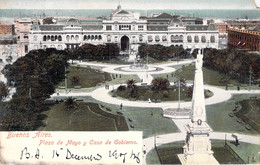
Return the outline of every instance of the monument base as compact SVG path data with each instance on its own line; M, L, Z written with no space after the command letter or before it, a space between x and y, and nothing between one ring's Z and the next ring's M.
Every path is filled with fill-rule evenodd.
M203 154L196 154L192 155L187 159L184 154L178 154L178 157L182 165L216 165L220 164L218 162L213 155Z

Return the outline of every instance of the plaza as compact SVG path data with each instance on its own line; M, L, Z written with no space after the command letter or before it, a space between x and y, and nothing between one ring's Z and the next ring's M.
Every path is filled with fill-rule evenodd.
M121 85L125 82L117 83L113 83L109 84L109 89L104 87L110 82L106 82L98 86L87 91L70 88L67 94L64 89L57 89L58 94L54 93L51 97L54 99L60 99L68 97L72 97L77 98L84 100L84 98L91 98L97 101L99 104L114 108L118 106L123 105L124 108L121 111L118 107L118 111L120 111L125 115L125 119L129 125L127 126L131 129L138 130L139 126L128 121L129 119L126 114L131 113L131 108L133 111L133 115L136 111L135 109L139 107L141 112L143 108L150 108L156 117L156 114L153 108L156 108L160 115L163 112L160 110L167 107L176 108L179 106L177 101L158 102L140 101L132 101L116 97L112 97L109 92L118 88ZM138 72L130 72L123 69L117 69L120 68L128 68L130 65L110 65L98 63L75 61L73 65L77 67L91 67L107 73L121 75L136 75L135 77L144 82L150 84L153 78L157 74L168 74L172 73L176 71L175 67L192 64L195 61L191 60L185 60L183 61L166 63L162 64L151 64L147 66L150 67L161 68L156 71ZM172 121L177 127L178 132L172 133L155 133L151 127L152 135L151 132L145 135L143 142L146 148L146 152L149 153L149 151L153 150L155 145L162 145L177 142L183 141L185 139L186 133L184 126L188 124L189 120L187 119L167 119ZM221 104L231 99L232 100L235 95L240 95L259 96L260 90L256 88L256 90L240 89L242 90L227 90L223 88L217 86L209 85L204 85L204 88L209 90L213 92L213 96L205 99L205 103L207 107ZM231 131L214 131L214 125L213 129L213 133L210 134L210 139L221 140L234 141L233 132L235 129L230 127ZM239 137L239 141L252 144L259 145L259 141L258 137L250 134L243 134L248 131L244 131L235 134ZM193 102L189 101L181 101L180 106L187 108L191 108ZM141 81L136 83L136 85L141 86L142 82ZM146 163L152 163L148 160L151 158L146 159L147 153L144 158L149 162ZM209 124L212 124L213 120L211 123L208 118ZM155 119L159 121L163 119ZM156 144L154 141L156 138ZM227 126L227 130L229 129Z

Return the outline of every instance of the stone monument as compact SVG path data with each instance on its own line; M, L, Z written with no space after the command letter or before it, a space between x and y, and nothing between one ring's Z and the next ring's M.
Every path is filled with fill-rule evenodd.
M192 111L191 120L189 124L185 126L187 132L185 144L183 148L183 154L179 154L178 156L180 160L183 165L202 165L206 164L208 165L219 164L213 155L213 151L211 149L211 142L209 139L209 135L212 131L207 123L206 118L205 101L204 94L203 75L202 68L203 60L203 56L200 51L197 57L195 64L196 68L195 73L193 90L192 107Z

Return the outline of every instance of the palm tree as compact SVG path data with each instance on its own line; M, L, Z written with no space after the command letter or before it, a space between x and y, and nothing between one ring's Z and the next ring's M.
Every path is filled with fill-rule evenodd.
M75 100L75 98L70 97L67 97L66 101L65 99L65 105L67 109L72 109L76 108L77 104Z
M130 80L129 80L125 83L127 83L127 88L133 89L136 88L136 84L135 86L136 81L132 79Z

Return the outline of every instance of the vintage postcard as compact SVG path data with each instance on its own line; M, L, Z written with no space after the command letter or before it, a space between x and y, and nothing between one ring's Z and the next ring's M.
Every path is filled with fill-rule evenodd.
M185 165L196 164L260 164L260 159L260 8L260 0L130 0L43 0L0 0L0 164L181 164Z

